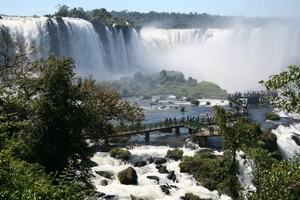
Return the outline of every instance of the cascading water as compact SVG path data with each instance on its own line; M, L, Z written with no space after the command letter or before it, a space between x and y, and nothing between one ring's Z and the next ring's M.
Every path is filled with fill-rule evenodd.
M105 171L113 174L113 176L109 179L103 177L96 174L94 182L98 190L108 195L114 195L115 199L131 199L131 195L141 199L158 200L179 199L187 193L192 193L204 199L219 199L226 200L231 199L227 196L223 195L219 196L217 191L210 191L199 184L189 175L185 173L180 173L180 170L178 166L179 161L171 160L164 164L169 171L174 170L177 181L169 180L166 174L157 173L159 172L154 163L141 167L134 167L138 176L138 185L124 185L119 183L117 176L118 172L123 170L130 166L134 166L129 162L133 162L151 157L156 158L161 158L165 156L167 151L172 148L164 146L141 146L130 149L131 155L131 160L126 163L120 161L109 156L108 153L99 152L94 156L93 161L97 162L100 166L92 168L95 171ZM170 195L165 195L161 190L159 186L166 184L174 187L170 188ZM192 150L187 148L182 148L187 156L193 156L196 150ZM147 178L147 176L157 176L159 181ZM103 179L109 183L107 186L101 184Z
M252 28L246 27L222 29L211 29L203 30L199 29L169 30L145 28L139 33L129 25L128 34L113 27L105 27L79 19L66 18L50 19L45 17L37 18L4 17L0 21L0 29L9 31L11 36L32 46L33 44L40 48L40 56L44 57L52 53L60 57L69 56L74 58L78 73L83 75L92 74L95 78L105 80L123 75L131 75L137 71L149 71L156 72L164 69L182 71L186 77L192 77L200 81L204 80L213 82L230 92L248 90L258 87L258 81L267 79L271 74L277 74L287 66L300 63L300 30L298 25L292 25L278 26L274 25ZM139 185L126 187L118 184L117 178L110 180L110 184L114 187L105 187L98 185L102 177L97 176L95 182L100 191L122 197L131 194L156 199L177 198L184 195L184 192L191 192L205 198L219 199L218 195L198 186L189 175L178 173L178 163L171 161L167 163L167 167L176 171L180 180L179 185L181 190L172 189L171 196L167 197L162 193L153 180L146 180L145 175L154 173L154 167L150 165L137 171L140 175ZM279 139L278 143L285 157L289 158L300 151L294 140L290 139L292 135L299 135L297 124L288 128L281 126L274 131ZM100 164L99 168L106 168L115 172L129 165L108 157L106 153L97 153L93 159ZM169 147L147 147L154 150L146 149L142 146L131 150L134 157L145 156L149 153L159 156L164 156ZM250 185L249 178L242 177L241 182ZM185 154L193 151L185 148ZM245 170L249 170L249 166L244 166ZM162 177L162 181L170 183ZM228 199L225 195L220 199Z
M45 57L52 53L60 57L72 57L75 61L77 72L82 75L92 74L96 79L105 80L118 77L122 75L130 74L139 68L136 66L143 66L144 61L143 56L144 52L141 48L139 36L135 29L129 26L129 34L125 34L122 30L117 30L114 26L110 27L104 27L103 25L95 23L93 24L85 20L72 18L48 18L44 17L38 18L4 17L0 22L1 29L8 31L10 36L17 40L28 44L28 48L35 46L40 50L39 57ZM129 35L127 38L125 35Z
M1 28L7 29L14 38L24 38L26 43L40 47L42 56L46 56L51 52L60 57L69 56L75 60L78 72L83 75L92 74L96 79L106 80L124 75L133 75L136 71L149 72L157 72L163 69L180 71L184 73L186 77L192 77L200 81L211 81L230 92L250 90L261 88L257 81L268 79L269 75L277 74L289 65L300 64L300 42L299 25L292 24L280 25L271 24L260 27L229 27L225 29L169 29L171 30L145 28L138 32L129 25L126 33L122 30L117 30L114 26L108 27L80 19L68 18L36 18L4 17L0 22Z

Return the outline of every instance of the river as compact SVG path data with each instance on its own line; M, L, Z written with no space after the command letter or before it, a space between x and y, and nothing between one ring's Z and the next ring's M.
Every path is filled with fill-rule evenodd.
M175 182L168 179L166 174L159 174L155 164L148 164L143 167L134 167L138 175L138 185L121 185L117 177L118 172L125 169L130 166L134 166L134 163L141 160L145 160L150 157L159 158L163 158L169 149L179 148L183 150L185 155L192 156L202 148L188 140L188 129L181 128L179 136L174 133L151 133L149 143L145 144L145 140L144 135L135 136L130 138L130 140L126 146L132 155L129 160L125 162L114 158L111 158L107 152L97 152L92 160L96 162L98 166L93 168L94 171L107 171L113 174L112 178L108 179L95 174L94 182L98 191L110 195L111 199L122 200L131 199L131 195L143 199L152 200L169 200L180 199L185 193L190 192L204 199L214 199L227 200L232 198L225 195L218 196L217 191L211 191L201 186L201 183L197 183L190 174L181 173L178 165L180 161L169 160L165 165L169 171L174 170L177 178ZM129 98L131 102L136 103L144 110L146 118L144 123L151 122L156 122L162 120L167 117L171 119L175 117L179 119L183 116L204 116L213 114L212 105L220 105L226 109L230 109L228 100L212 100L210 99L200 100L200 106L191 105L189 102L177 100L171 96L162 101L154 102L160 97L155 97L151 100L141 100L137 98ZM271 110L270 106L260 105L249 105L249 118L261 123L263 129L270 129L280 138L279 145L283 152L286 148L289 156L300 151L299 145L290 145L291 141L285 132L296 132L298 126L293 128L294 125L289 125L291 122L289 116L282 116L281 120L276 122L269 121L265 121L264 113ZM241 174L239 178L242 184L252 187L251 182L252 175L250 166L241 166ZM222 140L218 137L208 139L208 144L215 154L222 154L221 147ZM166 184L176 186L170 189L170 195L165 195L161 190L159 186ZM146 178L150 175L159 177L160 182ZM185 111L181 112L180 107L185 106ZM102 185L103 180L107 180L107 185ZM284 147L289 140L289 147ZM208 101L211 105L206 105Z

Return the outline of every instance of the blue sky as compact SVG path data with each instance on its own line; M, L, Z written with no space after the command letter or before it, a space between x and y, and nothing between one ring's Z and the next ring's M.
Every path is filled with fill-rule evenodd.
M230 15L234 16L241 15L251 17L300 17L299 7L300 9L300 0L0 0L0 15L7 15L30 16L36 15L41 16L48 14L53 14L58 10L57 5L66 5L71 8L80 7L86 11L98 8L104 8L109 11L113 10L118 11L126 10L130 11L147 12L151 11L162 12L171 12L188 13L193 12L202 13L206 13L214 15Z

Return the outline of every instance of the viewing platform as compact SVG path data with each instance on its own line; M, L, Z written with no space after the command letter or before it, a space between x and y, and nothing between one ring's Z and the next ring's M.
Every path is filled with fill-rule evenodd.
M214 118L208 119L202 119L196 120L182 120L174 121L174 120L166 122L167 121L162 121L151 123L147 123L143 124L138 127L134 126L129 126L118 129L116 126L116 133L105 137L99 134L86 134L84 138L91 139L105 139L105 144L109 144L109 138L118 137L129 137L135 135L141 135L141 134L145 136L145 142L150 142L150 132L166 132L170 133L174 132L176 135L180 135L180 128L187 128L189 133L190 134L194 134L198 138L199 146L204 147L208 137L213 137L220 136L217 125L214 121ZM239 118L245 115L233 115L228 117L228 123L236 121Z

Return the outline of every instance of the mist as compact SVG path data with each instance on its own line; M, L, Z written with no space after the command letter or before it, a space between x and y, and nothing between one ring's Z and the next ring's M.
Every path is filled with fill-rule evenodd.
M141 34L150 57L152 68L179 71L184 73L185 78L192 77L199 81L210 81L218 84L221 88L226 90L231 93L237 91L260 90L265 88L257 83L261 80L267 80L270 75L277 74L286 69L290 65L299 65L300 61L299 53L300 39L299 25L294 23L291 19L290 23L274 22L257 27L248 27L244 25L237 24L225 29L209 29L205 30L197 29L167 29L143 28Z

